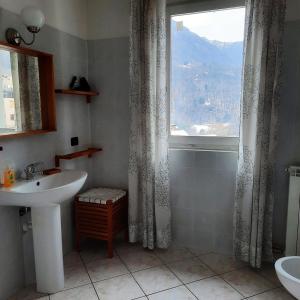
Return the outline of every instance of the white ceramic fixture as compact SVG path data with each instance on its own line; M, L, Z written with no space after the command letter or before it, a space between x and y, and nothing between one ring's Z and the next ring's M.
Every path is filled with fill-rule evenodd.
M287 256L289 257L284 257L276 261L275 266L276 272L279 279L282 284L296 299L300 299L300 257L298 256Z
M0 206L20 206L31 207L35 262L37 287L37 291L45 293L54 293L64 289L64 277L61 230L61 226L60 203L74 196L80 190L87 178L87 173L83 171L71 171L71 170L48 176L43 176L30 181L19 181L11 188L0 188Z
M45 21L45 19L44 15L41 10L35 7L33 7L29 6L31 7L26 7L22 9L21 13L21 17L23 22L26 26L27 27L35 27L40 29L44 25Z

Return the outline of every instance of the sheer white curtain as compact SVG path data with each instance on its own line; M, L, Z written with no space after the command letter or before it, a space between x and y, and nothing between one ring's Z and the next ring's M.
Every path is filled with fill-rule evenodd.
M246 7L245 45L244 52L244 74L241 121L239 156L235 205L235 232L234 247L237 258L250 263L254 267L260 267L263 259L272 260L272 225L274 190L274 169L278 122L279 91L281 67L282 40L284 25L286 0L246 0Z
M167 112L166 66L166 4L165 0L131 0L130 62L130 72L131 86L130 109L131 118L130 133L129 184L129 237L131 242L143 241L143 246L152 249L156 247L164 248L168 247L171 238L170 231L169 175L168 162L168 148L167 141L168 135Z

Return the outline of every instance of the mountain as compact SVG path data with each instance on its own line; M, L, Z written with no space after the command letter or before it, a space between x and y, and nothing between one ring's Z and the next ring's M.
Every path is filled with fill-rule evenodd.
M223 131L221 134L237 135L239 124L239 109L241 89L241 81L243 42L238 42L230 43L215 41L211 41L205 38L201 37L184 27L177 31L175 22L173 20L172 25L171 47L172 51L171 55L172 65L171 77L172 79L171 102L171 122L181 129L193 134L191 131L197 125L202 124L219 123ZM226 128L225 124L230 124Z

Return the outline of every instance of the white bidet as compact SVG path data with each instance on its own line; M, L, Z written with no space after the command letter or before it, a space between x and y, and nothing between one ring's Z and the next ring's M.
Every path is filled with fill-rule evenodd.
M276 272L279 279L283 286L295 297L299 300L300 298L300 256L289 256L287 257L283 257L276 261L275 266Z

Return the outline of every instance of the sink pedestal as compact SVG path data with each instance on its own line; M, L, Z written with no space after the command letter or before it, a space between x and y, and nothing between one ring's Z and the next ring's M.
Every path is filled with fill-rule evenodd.
M31 210L33 230L33 236L35 260L35 264L37 287L37 291L45 293L54 293L60 291L64 288L64 276L63 259L62 246L61 223L60 205L45 207L32 207Z
M47 176L42 176L33 180L23 180L17 181L13 187L9 188L0 187L0 206L4 206L31 207L32 217L32 223L35 263L37 288L38 292L53 293L63 290L64 286L64 275L62 245L61 220L60 204L67 200L72 198L82 187L87 177L87 173L83 171L66 170L59 173Z

